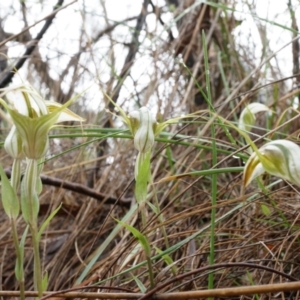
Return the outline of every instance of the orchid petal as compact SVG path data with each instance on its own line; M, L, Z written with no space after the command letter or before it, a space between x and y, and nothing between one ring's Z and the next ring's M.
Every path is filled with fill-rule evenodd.
M250 156L249 160L248 160L244 170L243 179L244 186L246 187L257 177L261 175L265 172L265 170L262 164L259 159L255 154L255 152Z
M67 108L64 108L62 112L61 112L57 121L55 122L58 123L69 121L77 121L82 122L86 120L82 118L78 115L73 112ZM48 109L49 113L52 113L58 109L62 107L62 105L56 102L52 101L45 101Z

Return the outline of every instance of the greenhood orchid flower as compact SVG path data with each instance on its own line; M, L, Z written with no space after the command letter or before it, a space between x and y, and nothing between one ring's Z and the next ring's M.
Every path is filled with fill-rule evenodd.
M276 140L268 143L263 146L255 152L253 152L246 164L244 170L243 178L244 186L248 186L253 179L265 172L283 179L300 186L300 147L292 141L284 140Z
M131 127L133 132L135 148L140 152L145 153L152 149L155 139L156 120L151 114L147 107L141 107L138 111L134 111L129 114L129 119L131 123Z
M128 127L133 137L137 136L135 140L135 146L138 151L144 152L150 149L154 145L153 139L161 133L165 128L171 124L177 123L180 119L193 118L197 117L197 113L194 113L169 119L159 124L150 112L148 108L142 107L138 110L132 111L127 115L121 107L111 99L108 95L104 93L109 100L120 113L123 121ZM143 137L144 133L147 135Z
M21 85L23 86L6 89L4 93L10 103L8 104L2 99L0 99L0 103L6 108L11 118L12 118L13 126L5 142L5 149L14 158L26 157L32 159L39 159L44 157L49 147L48 133L55 123L66 121L83 121L85 120L72 112L67 108L72 102L72 100L68 101L66 104L62 105L52 101L46 101L30 86Z
M151 151L153 147L155 141L155 137L159 135L168 125L176 123L181 119L188 118L194 118L198 115L196 113L178 117L170 119L162 123L158 123L155 118L151 113L148 108L142 107L138 110L132 111L127 115L121 107L116 103L106 94L106 96L116 108L117 108L121 115L121 118L128 127L133 137L135 147L139 152L136 160L135 167L136 190L143 190L144 194L147 184L148 180L150 176L150 165ZM145 194L136 197L140 199L145 198ZM143 182L140 184L138 183Z
M272 112L271 111L266 105L260 103L256 103L256 102L248 105L244 108L240 116L238 125L239 129L243 130L244 131L250 131L254 124L256 119L255 114L259 112L268 111Z
M143 191L147 185L148 180L150 175L150 163L151 151L153 147L155 140L155 132L157 123L155 118L152 115L148 108L142 107L138 110L132 111L129 115L127 121L132 132L134 139L134 143L135 147L139 152L136 160L135 169L135 177L137 184L142 178L143 182ZM147 171L143 170L144 169L148 169ZM140 175L143 174L143 176Z

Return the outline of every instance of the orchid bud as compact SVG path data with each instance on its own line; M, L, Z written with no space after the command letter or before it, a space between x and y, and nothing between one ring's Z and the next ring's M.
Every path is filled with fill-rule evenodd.
M22 141L21 137L18 132L15 125L14 127L14 124L5 140L4 147L6 151L9 155L15 159L20 159L24 157L24 154L22 148Z
M299 186L300 186L300 147L293 142L286 140L276 140L268 143L261 147L258 151L260 153L253 152L246 164L244 170L243 178L244 186L248 186L253 179L265 172L291 182Z
M151 114L147 107L141 107L138 111L134 111L129 114L131 125L132 130L134 137L134 144L136 149L141 153L145 153L152 149L155 139L155 128L156 122L155 118Z
M245 107L240 116L238 125L239 129L243 130L244 131L250 131L254 124L256 119L255 114L259 112L267 111L271 111L266 105L259 103L252 103Z

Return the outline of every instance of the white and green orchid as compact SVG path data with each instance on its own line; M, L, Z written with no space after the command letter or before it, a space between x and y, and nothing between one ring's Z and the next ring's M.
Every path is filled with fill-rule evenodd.
M67 121L84 121L84 119L75 114L66 108L73 102L73 99L69 100L66 104L62 105L56 102L44 100L31 86L22 85L5 90L3 94L8 98L8 103L1 99L0 102L7 110L12 120L13 126L5 141L5 149L14 158L26 157L32 159L39 159L45 156L49 146L48 133L53 126L57 123Z
M145 153L152 149L155 141L155 131L157 122L147 107L141 107L140 109L129 113L129 118L131 125L132 131L134 138L134 144L136 149L140 152Z
M272 112L272 110L268 107L265 105L260 103L254 102L255 103L251 103L244 108L241 114L239 119L238 128L244 131L251 131L252 128L255 122L256 118L255 114L259 113L260 112Z
M283 179L300 186L300 147L292 141L284 140L276 140L269 142L257 150L258 151L253 152L246 164L244 169L243 180L244 186L248 186L252 180L261 175L265 172Z

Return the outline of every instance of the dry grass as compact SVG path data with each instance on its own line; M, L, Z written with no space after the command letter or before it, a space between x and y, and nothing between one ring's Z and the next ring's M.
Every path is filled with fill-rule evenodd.
M169 176L213 168L212 140L216 140L218 168L230 168L243 165L248 156L242 139L235 130L229 129L235 143L226 135L223 127L209 116L208 106L200 91L206 87L203 49L201 34L203 29L207 38L213 105L217 114L231 122L236 122L240 112L248 102L263 101L277 113L267 120L265 115L259 116L252 136L260 146L268 138L287 138L297 140L299 124L298 111L287 110L299 96L299 41L295 38L285 63L293 64L294 74L288 73L277 60L283 50L273 54L269 46L275 37L267 35L268 30L277 30L290 36L290 42L298 31L293 22L293 11L299 10L299 3L286 12L288 25L273 24L271 20L263 21L253 12L263 49L260 53L262 64L257 63L254 44L258 43L250 33L243 33L237 29L244 17L238 18L229 8L241 10L235 1L191 6L194 1L184 1L177 7L170 2L160 7L150 3L145 24L143 10L134 18L113 26L106 9L107 2L101 2L102 17L97 17L81 7L83 23L78 39L79 55L65 55L69 60L68 69L59 70L58 80L53 81L49 71L61 60L42 59L38 66L34 62L51 44L43 40L29 62L28 69L38 74L37 78L28 78L37 87L49 86L49 97L64 101L96 78L99 88L89 90L78 105L77 112L87 118L87 124L75 132L68 128L53 131L52 153L59 154L75 146L82 146L48 161L43 172L45 184L41 199L40 223L62 202L62 207L43 235L41 246L43 269L49 273L49 292L100 283L102 292L115 293L109 288L122 288L126 292L144 293L150 289L149 276L144 253L138 241L125 228L118 232L99 257L95 255L116 226L115 218L121 220L134 203L134 163L136 154L127 131L118 134L119 122L109 114L102 113L104 105L113 111L101 91L109 94L124 110L129 111L140 105L156 108L158 121L199 110L198 119L171 125L158 141L153 152L152 171L154 185L149 188L149 202L154 203L154 196L158 199L164 222L160 223L156 214L146 206L147 226L143 229L139 214L135 213L128 223L148 236L152 251L155 284L162 287L158 292L163 293L206 290L208 284L210 246L212 198L212 176L188 176L175 180L158 182ZM242 195L241 173L230 173L217 174L217 190L215 224L215 251L214 288L243 287L264 284L286 283L300 279L299 188L267 175L262 178L263 185L254 182ZM1 209L0 218L0 290L19 290L14 275L15 256L9 222ZM229 299L298 299L297 291L287 291L243 296L242 292ZM29 235L26 241L26 290L33 290L32 284L33 258ZM83 30L84 25L93 27L88 17L106 24L91 35ZM90 112L85 108L92 98L102 95L101 107ZM53 178L76 185L72 191L67 188L50 186ZM82 281L77 280L93 257L98 257ZM12 163L9 158L1 149L1 160L8 169ZM244 9L254 9L255 3L244 0ZM20 237L25 227L21 216L18 221ZM86 187L96 192L98 198L87 196ZM64 133L70 137L76 133L78 137L55 140ZM166 230L169 246L165 242L162 232L162 226ZM3 140L7 131L7 124L2 123ZM212 122L216 130L215 138L210 135ZM109 46L104 50L98 50L104 40ZM156 29L149 29L151 17ZM108 80L103 79L101 72L106 72ZM177 25L172 25L173 18L178 18ZM65 10L75 13L72 6ZM63 89L61 83L67 84L68 89ZM160 249L168 256L161 257ZM9 50L10 44L1 45ZM53 43L52 50L59 51ZM170 14L171 4L175 10ZM120 75L125 81L120 83Z

